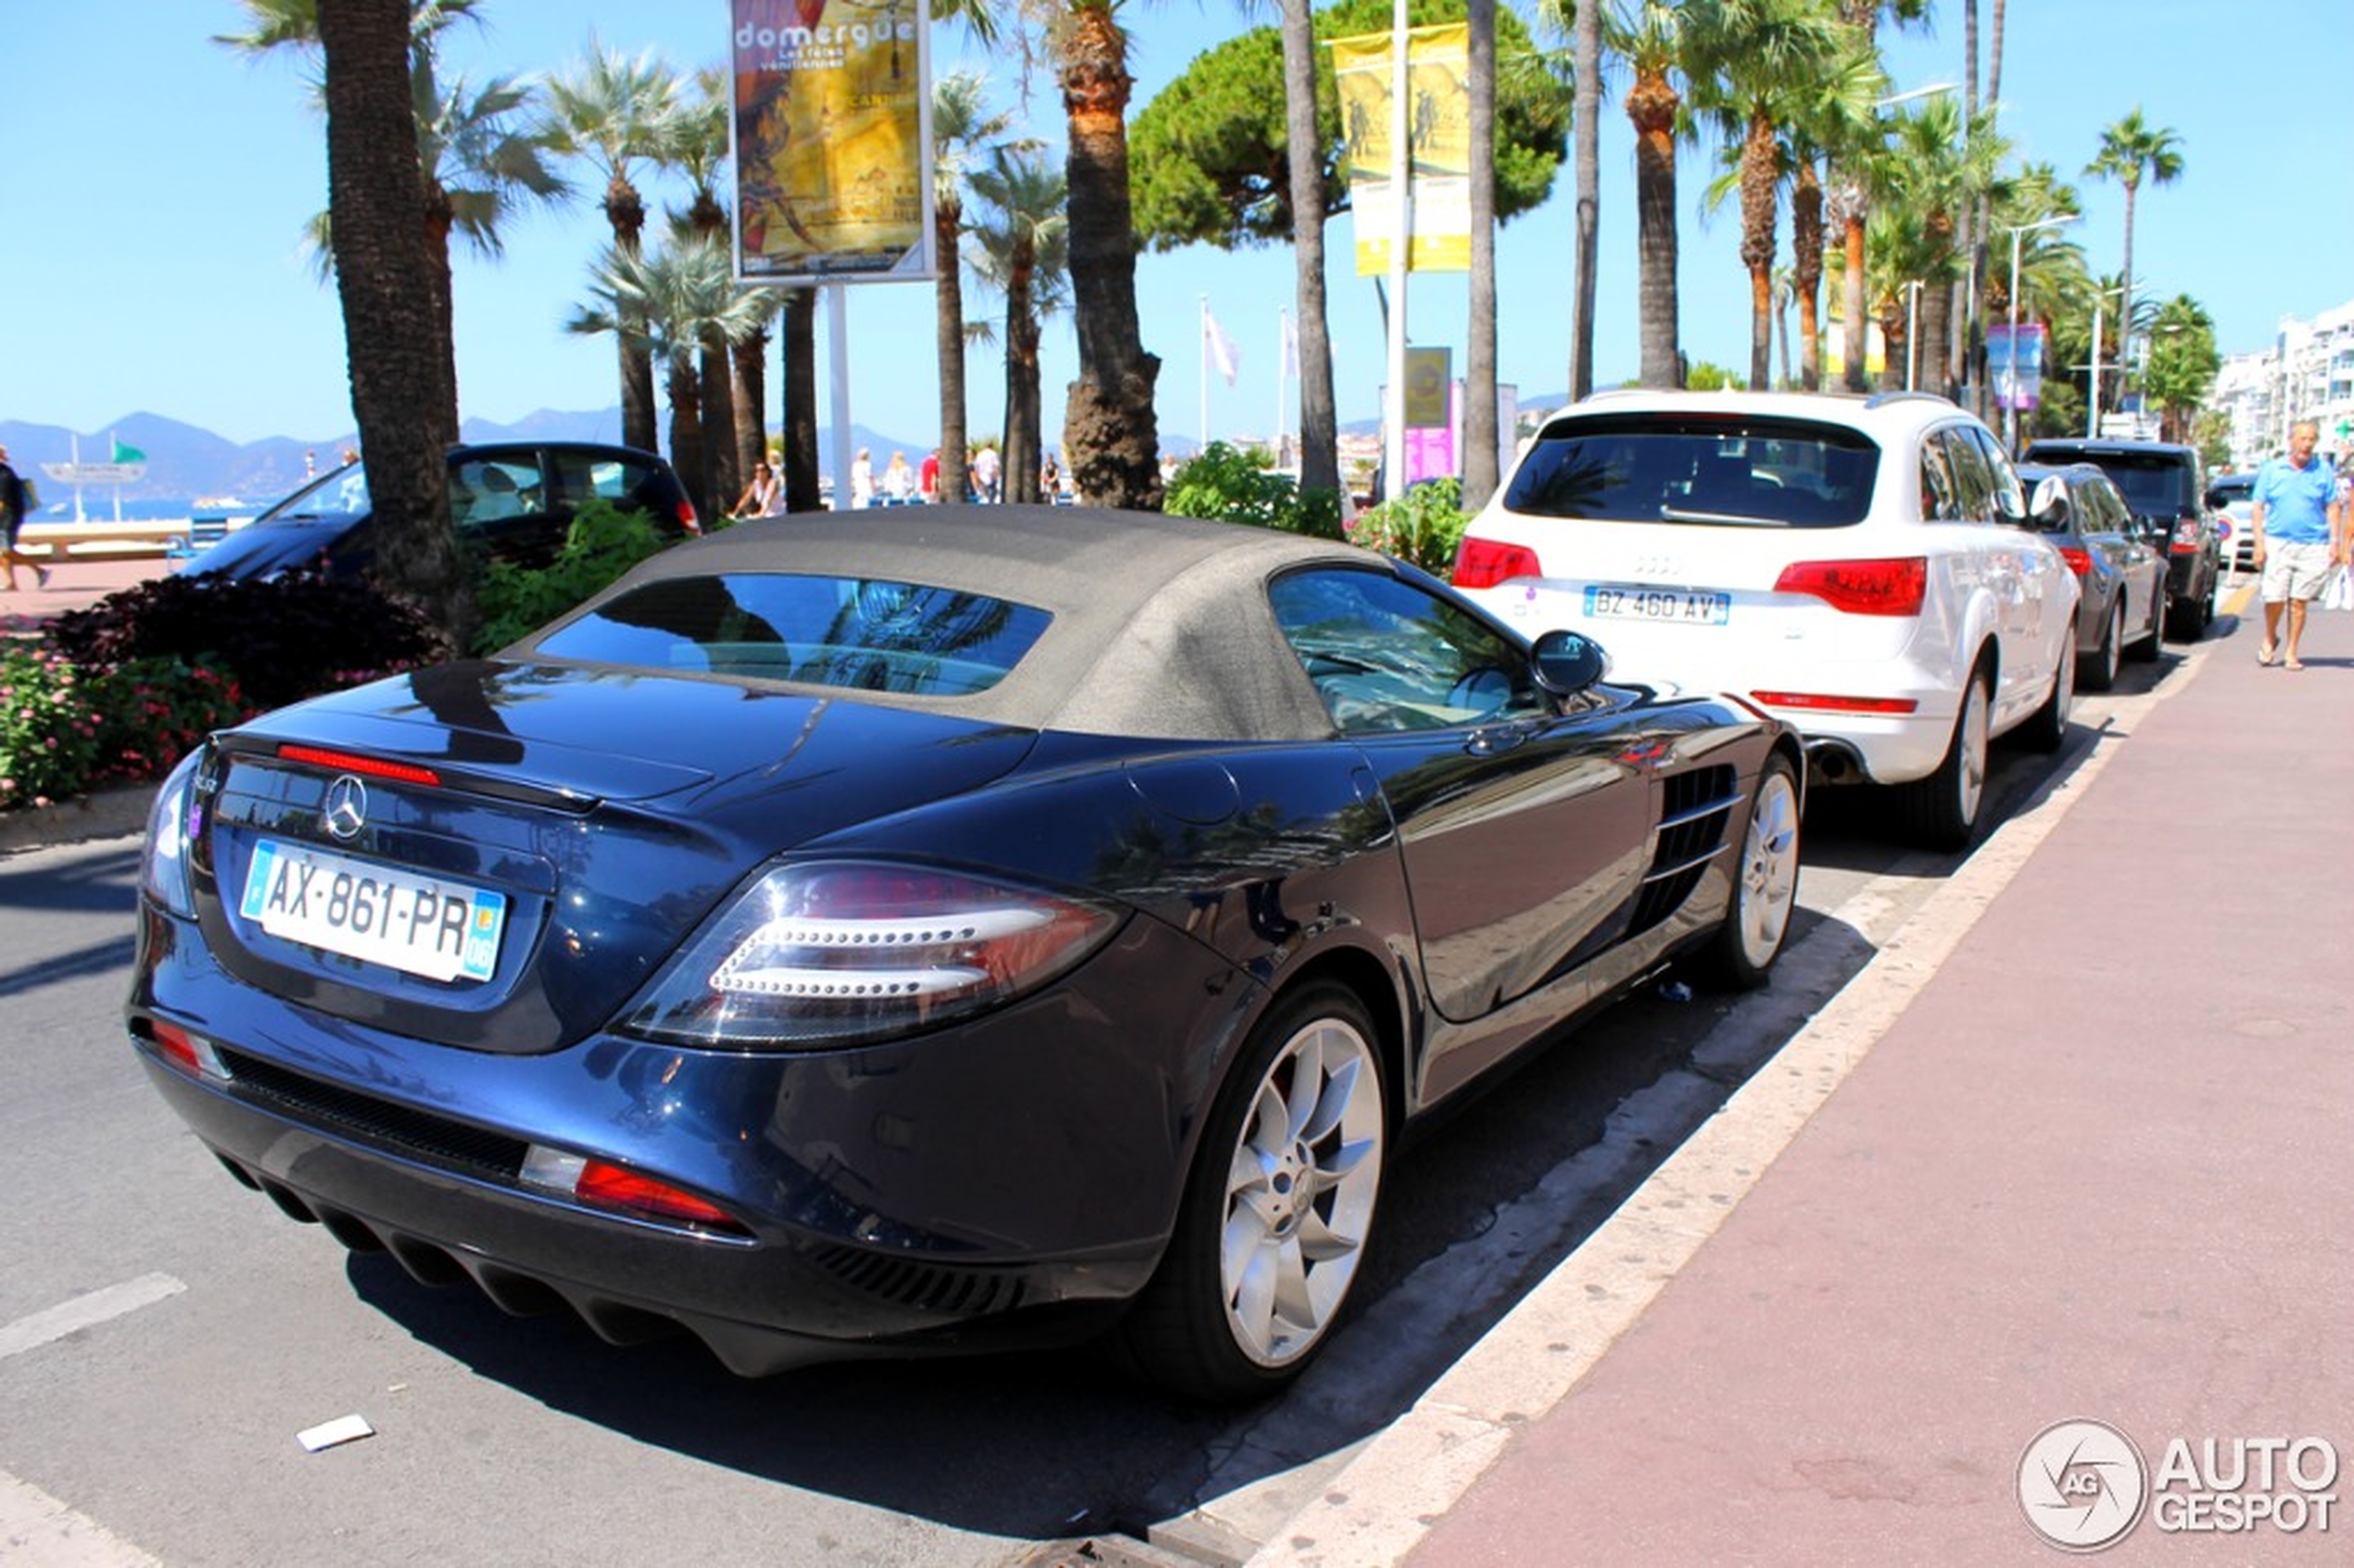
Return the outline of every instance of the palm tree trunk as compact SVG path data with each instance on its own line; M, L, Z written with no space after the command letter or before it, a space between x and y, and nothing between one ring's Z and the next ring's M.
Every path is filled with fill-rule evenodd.
M716 517L742 492L743 484L737 462L737 429L729 349L724 339L713 338L697 354L699 424L703 433L702 474L704 494L697 499L698 515Z
M1849 391L1861 392L1868 388L1866 257L1867 211L1859 184L1842 194L1843 234L1842 322L1843 381Z
M1681 386L1677 314L1675 123L1679 99L1664 72L1639 72L1625 105L1635 130L1639 293L1639 379L1645 388L1674 388Z
M1325 209L1323 169L1316 129L1316 82L1313 25L1308 0L1281 0L1289 191L1292 208L1297 285L1301 485L1302 492L1336 492L1342 487L1338 463L1336 410L1325 287Z
M441 422L449 387L440 343L413 303L431 292L427 257L420 243L426 221L411 85L409 0L333 0L320 8L318 32L323 54L332 245L345 331L353 413L367 461L378 526L374 579L395 596L421 606L449 639L453 651L463 649L473 629L473 610L449 520Z
M1771 387L1772 270L1775 252L1777 133L1771 118L1761 112L1751 116L1742 156L1740 177L1743 238L1740 252L1751 278L1752 310L1749 388L1758 392Z
M1034 251L1026 235L1017 240L1009 261L1006 289L1006 422L1000 484L1006 503L1034 503L1040 499L1040 463L1042 445L1039 336L1032 298Z
M657 436L652 357L642 322L633 319L634 312L625 312L616 337L624 444L649 451L656 450ZM616 253L632 257L640 255L645 215L643 201L636 188L616 175L610 181L604 204Z
M943 194L935 203L935 243L938 274L935 289L935 347L940 386L940 438L937 499L942 504L962 505L968 488L968 390L959 251L963 229L961 201Z
M2138 180L2130 178L2125 181L2124 237L2118 343L2119 373L2115 383L2120 407L2132 364L2133 332L2134 322L2133 283L2133 242Z
M815 325L816 293L813 287L799 287L787 290L781 315L782 327L779 336L783 387L783 454L788 512L799 512L827 510L821 484L815 365ZM848 475L842 476L846 506Z
M770 334L765 327L729 348L733 372L732 396L739 473L747 474L765 458L767 450L766 374ZM741 491L741 486L722 499L730 504Z
M461 438L454 344L454 280L449 254L454 218L447 193L428 182L423 186L426 206L424 228L425 253L424 281L428 322L437 339L437 390L435 428L445 447Z
M1158 510L1160 500L1154 388L1160 362L1142 347L1134 289L1135 245L1130 198L1125 113L1133 83L1124 65L1125 40L1114 18L1111 0L1079 0L1072 12L1060 76L1068 119L1069 259L1080 353L1080 377L1068 390L1064 443L1069 474L1082 499L1095 505ZM1009 484L1019 476L1008 452Z
M705 504L705 497L692 493L697 484L708 484L700 410L700 387L695 354L683 348L672 356L665 382L671 413L669 456L675 473L689 489L699 516L716 516Z
M1599 229L1598 215L1600 110L1600 75L1601 56L1601 5L1578 5L1575 20L1574 150L1576 199L1576 268L1572 357L1568 385L1572 400L1580 400L1592 391Z
M1825 232L1824 194L1811 157L1801 162L1792 195L1793 224L1793 279L1800 316L1800 350L1799 385L1807 391L1821 390L1821 354L1819 308Z
M1468 342L1464 398L1462 503L1469 511L1483 507L1499 484L1500 441L1497 387L1497 297L1495 262L1495 170L1494 141L1496 112L1495 0L1468 0L1470 246Z

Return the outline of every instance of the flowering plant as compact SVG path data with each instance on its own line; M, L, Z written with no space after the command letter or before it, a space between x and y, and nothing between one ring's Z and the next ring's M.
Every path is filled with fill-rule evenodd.
M0 809L44 804L84 789L98 750L100 726L76 668L60 655L41 647L14 647L0 654Z

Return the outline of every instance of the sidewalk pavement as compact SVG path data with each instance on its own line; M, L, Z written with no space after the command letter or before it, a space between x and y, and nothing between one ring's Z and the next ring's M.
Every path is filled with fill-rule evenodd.
M2258 667L2255 606L2168 677L2183 685L2071 745L2072 767L1973 855L1912 923L1613 1219L1269 1541L1253 1564L1966 1563L2057 1562L2061 1548L2115 1542L2118 1563L2354 1562L2354 1517L2321 1501L2353 1486L2354 1255L2342 1218L2354 1184L2354 614L2314 615L2300 672ZM2096 1428L2045 1429L2097 1421L2132 1439L2141 1464Z
M0 593L0 635L22 635L37 629L38 625L68 610L86 608L107 595L137 583L168 575L171 563L159 557L72 555L53 563L45 563L49 575L48 586L41 588L32 566L18 567L18 591Z

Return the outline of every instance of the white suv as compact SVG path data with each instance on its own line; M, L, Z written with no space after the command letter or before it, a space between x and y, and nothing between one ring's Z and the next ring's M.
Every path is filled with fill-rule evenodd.
M1454 568L1454 585L1532 637L1555 626L1576 629L1608 648L1614 678L1711 689L1740 695L1802 729L1818 779L1896 786L1908 836L1938 848L1963 848L1980 828L1989 738L2012 729L2046 750L2063 742L2072 697L2077 580L2057 550L2039 535L2001 445L1981 423L1942 397L1905 392L1869 396L1630 391L1600 394L1551 418L1524 449L1508 481L1467 528Z

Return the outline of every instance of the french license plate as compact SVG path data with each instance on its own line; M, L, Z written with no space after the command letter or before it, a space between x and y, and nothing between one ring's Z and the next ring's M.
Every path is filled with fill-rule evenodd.
M1677 622L1722 626L1729 621L1730 598L1729 593L1595 585L1585 588L1583 595L1584 612L1590 618Z
M506 902L502 894L310 848L264 840L257 846L244 890L240 912L273 936L438 980L489 979L495 967Z

